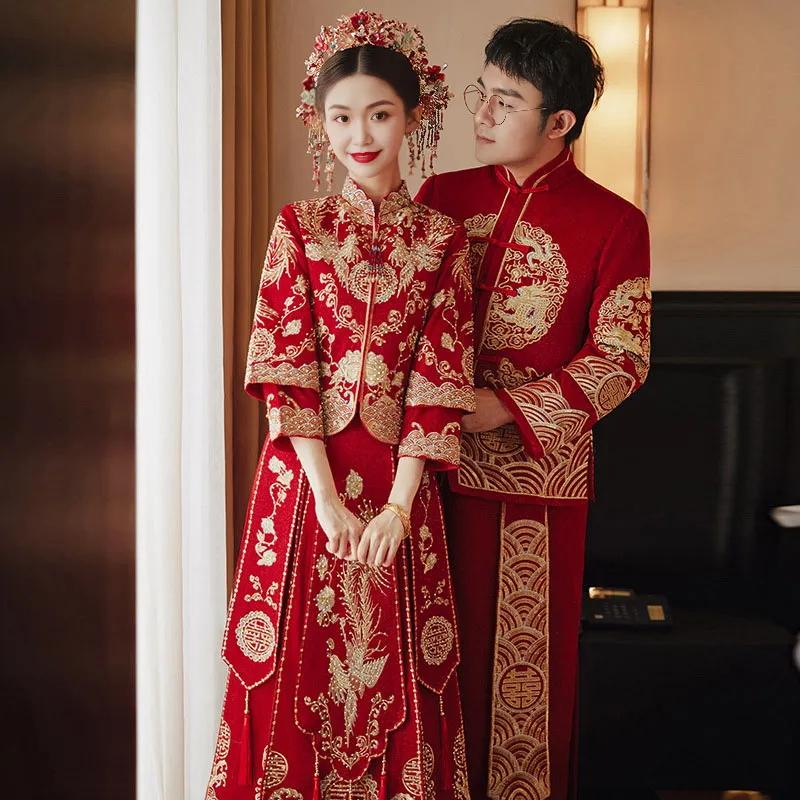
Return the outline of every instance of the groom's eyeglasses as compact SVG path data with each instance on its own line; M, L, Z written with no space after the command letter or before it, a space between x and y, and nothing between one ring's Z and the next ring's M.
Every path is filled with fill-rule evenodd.
M546 110L547 106L539 106L534 108L522 109L516 109L508 107L502 97L494 94L487 97L481 88L476 85L472 84L466 87L463 94L465 103L468 110L474 115L482 108L484 104L488 103L488 112L496 126L503 123L509 113L515 113L521 111L527 111Z

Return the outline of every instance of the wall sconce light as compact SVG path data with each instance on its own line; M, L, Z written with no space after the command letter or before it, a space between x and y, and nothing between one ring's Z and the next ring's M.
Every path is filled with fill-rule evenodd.
M593 43L605 67L606 75L605 92L599 104L589 114L582 134L575 144L575 155L578 164L589 177L634 203L646 213L649 177L649 119L650 113L652 0L577 0L577 31Z

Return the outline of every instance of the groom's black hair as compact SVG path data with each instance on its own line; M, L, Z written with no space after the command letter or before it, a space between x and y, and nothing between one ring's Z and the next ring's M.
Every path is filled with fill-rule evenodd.
M593 104L599 100L604 88L604 71L597 52L589 41L562 24L540 19L516 18L497 28L485 48L485 64L496 66L512 79L530 81L542 94L542 104L549 113L565 109L574 112L577 122L564 138L568 144L579 137L586 117Z

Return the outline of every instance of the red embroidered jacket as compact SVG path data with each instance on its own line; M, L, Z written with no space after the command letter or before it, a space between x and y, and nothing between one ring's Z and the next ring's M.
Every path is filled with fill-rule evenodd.
M454 491L519 502L560 503L580 502L591 495L592 426L643 384L649 368L650 340L649 238L645 217L636 207L589 179L576 168L568 148L519 187L505 168L491 166L432 176L422 187L416 199L464 222L471 242L473 277L476 296L476 386L494 388L517 421L482 434L463 434L460 470L450 476Z
M278 445L282 436L329 437L343 430L357 414L368 432L377 440L398 447L398 455L431 459L441 469L458 465L460 421L463 412L474 410L472 294L468 244L462 225L441 213L413 202L404 184L381 202L378 213L365 193L348 178L342 194L289 204L278 216L266 256L249 349L245 383L247 392L267 402L270 436Z

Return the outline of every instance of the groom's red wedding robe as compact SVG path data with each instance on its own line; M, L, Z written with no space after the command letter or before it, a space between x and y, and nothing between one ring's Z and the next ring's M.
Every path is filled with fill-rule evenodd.
M593 182L578 170L568 148L519 187L505 168L490 166L433 176L421 188L417 200L464 222L471 244L475 301L476 387L492 387L514 416L514 422L488 432L462 435L461 468L449 474L450 486L445 502L454 584L460 620L462 659L459 669L472 796L512 800L563 800L567 797L574 710L586 509L592 494L592 426L642 385L649 368L650 337L649 242L645 217L634 206Z

